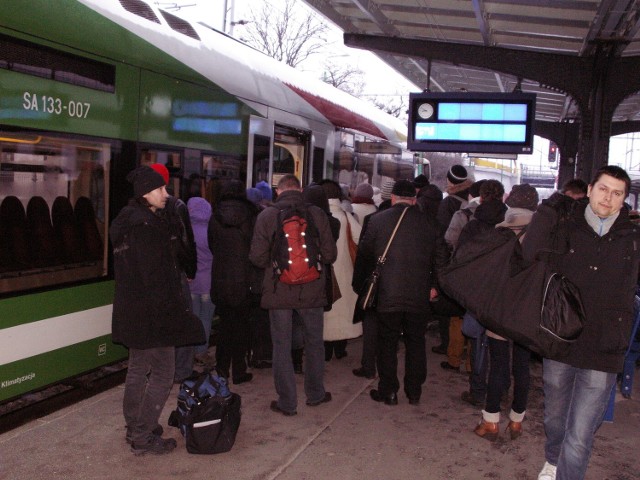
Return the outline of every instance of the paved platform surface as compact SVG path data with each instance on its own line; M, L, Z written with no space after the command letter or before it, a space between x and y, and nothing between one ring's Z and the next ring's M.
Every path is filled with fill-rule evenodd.
M332 402L313 408L304 405L302 377L298 376L299 407L297 416L285 417L270 411L269 402L276 398L270 369L254 370L254 381L231 388L243 397L243 418L234 448L228 453L208 456L188 454L178 430L165 425L170 412L175 407L178 387L174 386L161 418L167 435L177 439L178 448L169 455L134 457L126 443L122 409L123 385L6 433L0 436L0 480L73 479L185 479L284 480L365 479L369 480L450 479L535 479L544 461L543 447L541 363L532 362L532 386L523 437L512 442L504 432L493 444L474 435L473 428L480 418L479 409L462 402L459 395L467 386L467 375L441 369L442 356L431 353L431 347L437 343L434 332L429 332L427 339L428 353L428 374L420 406L411 406L401 394L399 406L378 405L369 398L369 390L377 385L377 380L358 379L350 372L359 365L361 340L349 341L348 357L326 363L325 384L334 397ZM630 400L617 395L614 421L603 425L598 432L587 478L591 480L628 480L640 478L640 371ZM506 428L507 418L503 414L501 428ZM401 366L404 350L399 352Z

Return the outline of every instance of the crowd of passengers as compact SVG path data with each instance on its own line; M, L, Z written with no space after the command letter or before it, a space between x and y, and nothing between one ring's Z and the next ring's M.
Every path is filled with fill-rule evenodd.
M275 413L293 417L299 411L295 375L304 375L305 406L314 408L333 400L323 381L324 363L346 357L348 340L363 336L360 367L353 370L355 376L379 380L370 393L371 400L393 406L399 403L400 386L410 405L419 405L426 376L425 334L428 321L437 320L441 342L431 350L446 357L439 366L453 373L469 373L469 389L461 393L461 400L481 408L481 418L473 432L492 442L500 435L501 400L514 384L506 431L513 441L522 436L528 396L530 352L524 347L487 330L468 312L439 290L437 274L459 247L498 227L524 233L520 238L525 257L533 261L540 251L553 251L547 260L578 287L587 313L583 332L564 359L543 359L545 463L537 479L579 479L585 476L595 434L601 424L617 374L621 370L633 320L633 298L638 278L640 234L626 200L631 182L625 170L611 165L600 169L589 184L574 178L541 204L536 189L527 184L513 186L510 192L497 180L474 181L461 164L448 169L444 193L423 174L413 179L386 182L379 190L364 182L352 189L328 179L303 187L294 175L284 175L273 190L265 181L248 190L240 180L224 182L213 204L201 197L191 197L186 204L166 192L170 172L161 164L138 167L126 178L133 184L134 197L113 222L109 232L114 251L116 289L113 318L113 340L129 348L129 364L123 401L128 441L134 454L166 454L176 447L175 439L163 438L158 419L173 384L197 374L193 366L213 369L237 385L253 380L249 369L272 368L276 395L269 408ZM280 211L301 207L312 219L323 265L319 279L294 286L277 281L272 265ZM375 268L381 269L375 308L363 310L359 299L366 294L367 279ZM404 343L405 374L401 385L397 373L399 339Z

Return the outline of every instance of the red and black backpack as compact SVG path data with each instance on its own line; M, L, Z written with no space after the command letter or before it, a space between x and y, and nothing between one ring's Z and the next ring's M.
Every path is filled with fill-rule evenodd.
M272 263L275 278L284 283L292 285L304 284L319 279L322 267L319 243L319 234L310 212L303 205L281 209L278 214L277 229L275 234Z

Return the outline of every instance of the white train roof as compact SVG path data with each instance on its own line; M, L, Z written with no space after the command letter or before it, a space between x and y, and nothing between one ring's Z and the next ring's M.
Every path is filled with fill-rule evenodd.
M119 0L79 0L79 1L157 47L254 108L258 107L275 108L338 127L351 129L372 135L398 145L406 141L407 126L398 119L382 111L371 104L356 98L304 72L299 71L260 52L222 33L205 26L191 23L200 40L173 30L165 21L156 6L149 5L162 23L155 23L124 9Z

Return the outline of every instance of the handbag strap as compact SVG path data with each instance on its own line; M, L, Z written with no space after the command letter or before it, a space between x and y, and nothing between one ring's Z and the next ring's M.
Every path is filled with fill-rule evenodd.
M386 260L386 256L392 242L401 223L409 207L405 207L396 225L395 226L393 231L386 245L384 252L378 260L378 264L383 265Z

